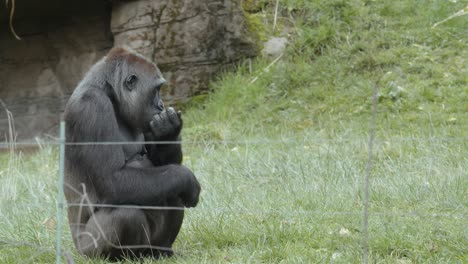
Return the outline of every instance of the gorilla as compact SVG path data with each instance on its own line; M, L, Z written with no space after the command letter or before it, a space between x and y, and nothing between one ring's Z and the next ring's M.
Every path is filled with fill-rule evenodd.
M159 93L165 81L156 65L133 51L123 48L112 48L109 53L92 67L74 91L65 107L66 137L65 174L64 191L68 206L68 217L74 243L80 253L90 257L101 257L113 259L169 256L173 255L172 245L178 234L184 218L184 207L195 207L199 201L200 185L193 173L182 165L182 151L179 143L182 126L181 114L171 107L165 108ZM157 141L158 144L144 144L149 141ZM155 209L149 206L165 207Z

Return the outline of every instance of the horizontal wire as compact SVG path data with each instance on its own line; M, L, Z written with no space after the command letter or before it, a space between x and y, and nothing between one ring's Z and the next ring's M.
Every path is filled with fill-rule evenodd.
M178 210L182 211L186 209L185 207L164 206L148 206L128 205L123 205L103 204L99 204L79 203L66 203L62 204L58 203L59 208L60 206L67 207L93 207L114 208L120 208L133 209L154 210Z
M258 209L238 208L191 208L167 206L150 206L128 205L101 204L97 203L90 204L86 203L68 203L58 204L57 202L56 206L71 207L92 207L115 208L141 209L144 210L176 210L183 211L181 210L198 211L220 213L256 214L261 213L265 214L272 213L281 213L281 211L277 209L268 209L262 208ZM389 216L412 217L453 217L463 219L468 218L468 214L464 213L434 213L426 211L387 211L389 212L375 211L370 210L368 214L376 216ZM314 210L300 209L298 210L289 210L288 212L293 214L302 215L310 214L317 215L323 214L324 215L361 215L363 211L334 211ZM44 205L40 203L23 203L16 207L38 207Z
M354 141L360 141L364 142L368 139L362 138L332 139L308 139L291 139L269 140L220 140L198 141L111 141L89 142L60 142L59 140L55 141L24 141L11 143L7 142L0 142L0 148L4 147L19 146L30 146L53 145L59 145L63 144L69 146L105 145L136 145L169 144L234 144L245 145L252 144L250 145L261 144L291 144L295 143L299 144L308 142L313 143L345 142ZM467 141L468 137L423 137L419 138L411 137L405 137L401 138L376 139L377 142L388 142L397 141L401 142L420 141Z

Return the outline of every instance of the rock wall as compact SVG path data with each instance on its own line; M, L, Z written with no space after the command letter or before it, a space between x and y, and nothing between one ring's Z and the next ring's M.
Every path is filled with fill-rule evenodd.
M93 63L106 54L113 44L113 38L109 28L110 22L111 6L104 1L93 1L89 0L79 1L17 1L17 6L14 18L14 26L17 33L21 36L22 40L17 40L11 35L6 16L0 16L0 98L12 113L17 134L19 140L31 139L36 136L57 135L57 124L68 97L84 74ZM4 141L8 133L9 125L5 109L0 105L0 140ZM0 14L8 14L3 1L0 5Z
M19 41L13 38L9 31L7 17L0 17L0 97L14 117L18 140L27 139L45 134L56 135L59 117L71 92L92 64L101 58L111 47L124 45L134 49L152 59L158 64L169 84L164 89L164 100L171 102L185 102L192 96L207 91L209 82L217 72L231 65L242 58L254 56L257 52L255 38L249 31L240 6L236 0L156 0L122 1L91 0L73 1L49 0L42 1L24 0L17 2L14 24L17 33L23 38ZM4 109L0 105L0 140L4 141L8 133L9 125ZM7 14L5 6L0 3L0 13Z
M254 37L250 34L239 4L232 0L183 0L161 1L142 0L134 2L118 2L113 7L111 22L111 30L114 35L115 45L125 45L138 51L156 62L169 82L169 86L164 93L166 100L175 101L183 101L193 95L207 90L208 82L219 69L244 57L250 57L256 54Z

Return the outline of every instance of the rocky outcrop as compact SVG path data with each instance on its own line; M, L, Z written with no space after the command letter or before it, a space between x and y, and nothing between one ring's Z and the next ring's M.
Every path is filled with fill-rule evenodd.
M231 65L242 58L254 56L257 52L255 43L256 39L249 31L241 8L236 0L155 0L121 1L94 0L68 1L55 0L41 1L24 0L17 2L14 24L16 31L22 38L19 42L9 33L7 17L0 17L0 97L13 115L19 139L31 138L46 133L55 135L60 114L69 96L86 71L113 46L124 45L136 50L154 60L158 64L169 84L164 89L163 96L167 102L184 102L194 95L207 91L210 80L222 69ZM0 105L0 140L4 140L8 132L8 121L4 110ZM0 12L7 13L4 5L0 4Z
M106 54L113 44L112 36L109 29L110 13L110 6L103 1L46 1L16 1L17 6L14 18L15 31L23 38L17 41L10 32L5 15L0 17L0 98L6 105L13 115L14 123L19 140L30 139L35 136L56 135L58 120L71 92L92 64ZM4 140L8 134L9 124L5 109L0 105L0 141ZM0 5L0 13L7 14L3 1Z
M142 0L134 2L118 2L113 7L111 22L111 30L114 35L115 45L126 45L152 59L158 64L170 84L164 94L167 100L176 101L186 100L190 96L207 90L208 80L224 66L236 61L244 57L256 55L255 40L249 31L243 13L239 5L234 0L183 0L161 1Z

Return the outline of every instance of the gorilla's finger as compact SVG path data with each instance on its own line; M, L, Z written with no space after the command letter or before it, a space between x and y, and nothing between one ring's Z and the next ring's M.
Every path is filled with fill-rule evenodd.
M150 127L151 131L155 137L156 136L159 134L158 129L158 125L157 121L153 120L151 121L150 122Z
M180 119L176 111L172 108L170 108L169 110L168 108L168 113L169 119L171 122L175 127L179 127L181 124Z
M175 113L175 111L173 107L169 107L165 110L170 114Z
M169 117L166 109L164 112L163 110L160 114L159 112L159 118L160 116L161 120L167 120Z
M152 119L153 125L153 126L157 126L161 124L162 123L162 119L160 115L156 115L154 116L153 117L153 121Z

